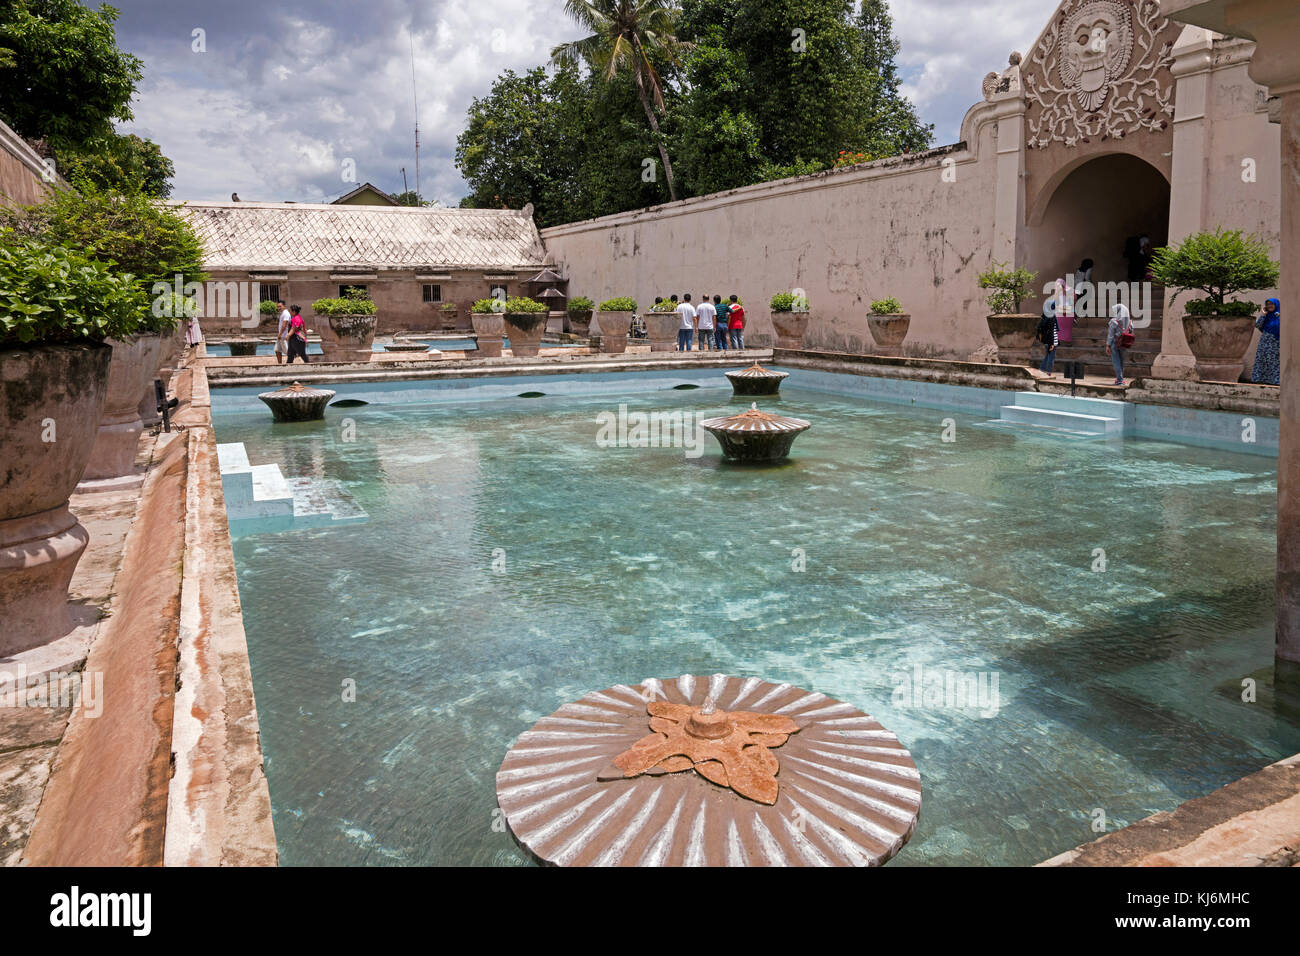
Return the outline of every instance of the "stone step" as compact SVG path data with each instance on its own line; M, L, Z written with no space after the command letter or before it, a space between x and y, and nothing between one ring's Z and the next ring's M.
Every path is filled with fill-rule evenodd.
M1114 400L1030 391L1015 392L1015 406L1007 407L1035 408L1111 418L1123 419L1129 406L1124 402Z
M1000 420L1042 427L1049 427L1077 433L1111 436L1123 435L1124 429L1124 420L1122 416L1101 415L1072 412L1058 408L1030 407L1018 404L1013 406L1001 406ZM1072 399L1077 402L1106 402L1106 400L1088 399ZM1056 397L1070 399L1069 395Z

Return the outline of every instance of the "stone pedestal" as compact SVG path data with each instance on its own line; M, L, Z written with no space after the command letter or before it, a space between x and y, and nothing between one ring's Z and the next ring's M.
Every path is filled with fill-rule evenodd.
M472 327L476 337L477 349L476 358L501 358L504 323L504 316L499 313L472 313L471 317Z
M161 344L158 335L138 335L126 340L109 340L105 343L113 348L108 377L107 396L92 452L82 477L86 481L117 478L134 472L138 441L143 428L139 407L145 383L152 381Z

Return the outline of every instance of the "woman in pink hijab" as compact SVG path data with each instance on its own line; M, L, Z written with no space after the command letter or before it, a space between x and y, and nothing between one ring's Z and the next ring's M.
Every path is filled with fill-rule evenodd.
M1054 297L1057 304L1056 312L1059 334L1059 342L1064 343L1072 343L1072 333L1074 321L1074 290L1068 286L1064 278L1058 278L1055 283Z

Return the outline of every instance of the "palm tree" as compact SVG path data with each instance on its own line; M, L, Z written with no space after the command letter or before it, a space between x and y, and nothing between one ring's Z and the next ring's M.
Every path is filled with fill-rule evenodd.
M671 199L677 200L671 163L661 137L656 112L663 114L665 107L660 78L651 61L651 54L661 54L672 64L679 63L678 52L691 45L676 38L673 32L678 11L671 0L566 0L565 11L582 26L593 32L585 38L557 46L552 52L552 62L557 65L586 63L609 82L618 72L631 71L641 103L657 141Z

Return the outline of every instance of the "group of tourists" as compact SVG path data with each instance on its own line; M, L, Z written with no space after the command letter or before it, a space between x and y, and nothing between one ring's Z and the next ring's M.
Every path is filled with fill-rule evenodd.
M677 351L692 351L693 344L700 351L714 349L723 350L744 348L745 313L737 295L732 295L725 302L721 295L714 294L711 302L706 294L698 306L692 305L692 295L686 292L679 303L676 295L671 296L669 301L680 318L677 345ZM655 301L655 311L662 311L663 299L658 296Z
M285 364L287 354L287 364L292 364L296 356L301 358L304 364L308 364L305 322L300 313L300 306L294 304L291 309L286 308L284 301L276 301L280 311L275 348L277 364Z

